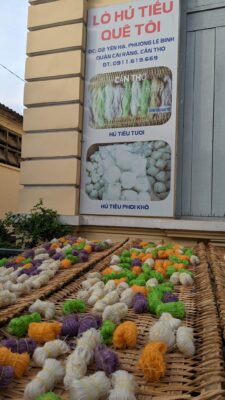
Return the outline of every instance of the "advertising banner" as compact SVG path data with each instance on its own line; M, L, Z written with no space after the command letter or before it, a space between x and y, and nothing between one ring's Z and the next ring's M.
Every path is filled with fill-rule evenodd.
M83 138L81 192L80 213L85 214L132 216L153 216L168 217L174 215L176 139L177 103L177 78L179 35L179 0L170 1L141 0L123 4L89 10L87 34L85 92Z

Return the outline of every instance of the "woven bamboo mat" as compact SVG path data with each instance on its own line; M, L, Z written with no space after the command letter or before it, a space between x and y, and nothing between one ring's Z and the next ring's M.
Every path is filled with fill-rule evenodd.
M77 277L81 274L87 271L97 263L112 253L118 248L122 246L129 239L125 239L124 241L117 243L111 248L101 252L91 254L89 260L84 263L80 263L76 264L70 268L65 270L59 270L52 280L50 280L48 284L44 286L39 289L34 290L29 294L22 297L18 298L17 303L12 305L5 308L0 309L0 326L6 324L8 320L17 315L21 313L27 306L32 304L35 300L43 298L51 294L60 289L67 284Z
M225 263L224 256L225 252L224 250L210 244L208 246L208 251L211 269L213 277L213 280L218 309L221 327L222 333L225 341Z
M166 355L167 372L165 377L159 382L148 383L136 369L136 364L141 351L148 340L148 335L149 329L156 320L151 314L138 315L129 310L126 320L133 320L137 324L138 330L138 343L136 349L130 350L118 351L122 369L129 371L135 375L139 385L137 397L138 400L184 400L188 399L207 400L219 400L224 399L224 393L223 389L224 379L224 374L219 323L216 308L214 297L210 282L210 278L207 264L203 262L198 266L192 269L195 275L194 286L187 288L177 286L176 291L180 299L185 302L187 314L183 324L194 329L194 333L196 349L196 355L191 358L185 358L175 347L171 352ZM48 298L54 302L57 306L57 318L62 317L61 308L62 302L69 298L74 298L76 293L85 277L85 275ZM27 376L22 380L13 382L11 386L4 394L4 400L9 400L13 399L22 400L25 386L37 373L40 370L36 368L31 368ZM53 390L65 400L69 399L68 393L61 387L57 387ZM106 267L110 260L109 256L95 267L95 271L100 271ZM200 244L196 249L197 254L203 258L205 250ZM133 242L129 242L122 247L129 249ZM91 374L95 369L93 365L88 369ZM1 329L2 336L5 337L5 330ZM120 254L121 248L114 253Z

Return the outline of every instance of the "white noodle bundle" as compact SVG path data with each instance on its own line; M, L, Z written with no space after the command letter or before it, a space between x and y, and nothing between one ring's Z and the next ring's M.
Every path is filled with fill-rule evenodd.
M106 306L114 304L119 302L119 296L116 290L113 290L105 295L101 300L99 300L95 303L94 310L95 311L99 312L103 312Z
M69 390L70 390L70 400L98 400L104 398L108 395L111 386L110 379L106 376L104 372L99 371L92 375L79 380L75 378L71 383Z
M104 289L105 285L104 286L104 282L100 281L96 283L89 289L89 293L91 293L98 289Z
M37 312L39 313L47 319L53 319L53 318L55 314L55 304L51 302L47 301L42 301L38 299L30 306L29 311L29 312L34 313L32 312Z
M40 265L44 265L42 266L46 265L45 266L50 264L54 261L50 258L48 259L47 259L41 262L43 263Z
M106 284L104 288L104 291L106 294L116 289L116 285L114 281L115 280L109 280Z
M43 271L52 270L57 272L60 267L60 261L58 260L53 261L51 260L47 260L43 262L37 269Z
M112 106L111 106L113 110L114 114L114 118L117 119L121 117L122 115L123 110L122 109L122 102L124 95L125 91L123 87L121 85L117 85L114 89L114 94Z
M36 366L43 367L44 363L47 358L52 358L54 359L60 356L69 352L69 348L67 344L64 341L60 340L54 340L48 342L42 347L37 347L34 352L33 356L33 360L34 360Z
M54 243L58 243L58 239L56 238L54 238L49 242L53 244ZM65 247L64 246L64 248L65 248Z
M164 78L164 89L162 93L162 106L171 106L172 104L172 81L170 77L171 76L166 75Z
M175 272L171 275L170 279L170 283L171 281L174 285L178 285L180 282L179 277L180 273L179 272Z
M146 283L146 288L150 288L153 287L158 286L158 282L156 278L153 278L149 279Z
M179 277L180 283L184 286L192 286L194 282L191 276L187 273L180 273Z
M174 345L175 341L175 336L170 324L168 321L157 321L150 329L149 334L149 338L150 342L161 341L166 343L168 347L169 348L170 348Z
M88 279L82 282L81 285L84 290L89 290L92 286L98 282L99 282L99 278L90 278L92 279Z
M42 247L40 247L34 250L34 254L37 255L46 253L46 249Z
M88 305L92 306L95 305L96 302L104 297L104 290L102 289L99 289L95 290L95 291L91 293L91 295L87 301Z
M184 355L188 357L192 357L195 353L195 347L194 343L193 330L192 328L184 327L179 327L177 331L176 338L176 343L178 348Z
M22 283L28 280L29 278L27 274L24 274L20 275L17 279L17 283Z
M199 258L195 255L192 255L190 258L190 262L192 265L196 265L200 263L200 262Z
M116 303L119 302L119 296L116 290L114 290L108 293L104 296L103 300L106 304L107 305L111 305Z
M79 355L79 350L77 349L67 358L66 365L66 374L64 380L64 386L69 387L72 382L74 378L79 379L80 379L86 375L87 369L87 364L83 358L82 359L82 355Z
M137 116L138 114L139 109L140 105L141 95L141 86L140 82L136 81L134 81L132 85L132 91L131 108L131 112L133 116Z
M164 312L166 313L162 313L160 318L159 321L165 321L169 323L173 331L177 330L181 325L182 321L180 319L174 318L170 313Z
M111 258L110 265L118 264L120 261L120 257L116 255L113 255Z
M98 299L93 308L93 312L94 311L98 313L102 313L107 305L105 301L103 299L105 298L103 298L99 300Z
M0 308L11 304L15 304L17 299L17 297L15 293L12 293L8 290L0 290Z
M111 265L110 267L113 271L118 272L120 272L124 269L123 268L117 265Z
M28 294L30 291L30 284L26 281L27 282L19 283L15 284L11 282L7 282L4 286L5 289L10 291L11 292L15 293L18 297L19 296L23 294Z
M6 267L5 269L6 271L2 274L0 276L0 283L4 284L8 282L17 283L18 283L18 279L19 269L15 271L14 270L13 268L7 268L11 271L10 272L9 274ZM1 267L0 272L3 268L5 267ZM27 279L27 274L26 277Z
M113 389L110 391L109 400L136 400L135 392L137 391L137 383L134 376L125 371L121 370L118 370L112 374L112 385Z
M56 360L52 359L47 359L44 364L43 368L31 382L27 385L25 389L24 396L26 400L32 400L40 395L53 389L55 385L61 383L63 379L65 373L64 368L60 362Z
M126 282L122 282L117 286L117 290L116 288L118 294L121 295L125 290L129 288L129 286Z
M9 275L14 272L16 272L13 267L8 268L4 267L1 267L0 270L0 277Z
M33 288L39 288L45 285L49 282L49 280L55 276L56 272L55 270L45 270L47 271L43 271L36 277L32 277L31 284Z
M118 324L119 324L122 319L126 316L128 312L128 308L126 304L122 303L116 303L116 304L108 306L104 309L103 314L102 316L103 320L110 320L115 323Z
M93 358L95 349L97 345L101 343L102 340L99 332L96 329L92 328L85 332L84 332L82 336L78 340L76 349L73 352L68 358L66 364L66 374L64 379L64 383L66 387L70 386L71 382L75 379L80 379L85 376L87 371L87 367Z
M108 239L104 240L104 242L105 243L111 246L113 245L113 243L112 239Z
M149 258L150 259L145 260L145 264L147 264L151 267L155 266L154 265L154 260Z
M76 295L76 298L82 300L86 301L89 297L90 295L88 290L79 290Z
M132 301L135 294L133 290L130 288L129 288L122 292L120 299L120 302L126 304L128 307L129 309L132 305Z
M41 253L43 254L36 255L34 258L34 260L39 260L43 261L49 259L50 258L48 253Z
M102 339L100 333L96 329L92 328L83 333L83 335L78 339L77 343L77 347L84 348L85 352L85 359L89 364L89 362L92 358L91 352L94 352L95 348L98 344L101 344Z
M99 272L91 272L87 274L87 279L91 279L96 278L101 279L102 276L101 275Z

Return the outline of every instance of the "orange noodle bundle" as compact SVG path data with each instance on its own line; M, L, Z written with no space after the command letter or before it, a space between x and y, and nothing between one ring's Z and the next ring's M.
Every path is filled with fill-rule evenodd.
M60 333L62 324L57 322L47 323L49 322L43 322L39 323L31 323L29 326L28 332L28 336L34 340L39 343L45 343L49 341L55 340L59 334Z
M147 247L148 246L148 242L146 241L142 241L141 243L140 241L140 245L143 249L143 247Z
M114 272L113 268L108 267L104 269L101 273L103 276L110 274Z
M126 321L118 326L115 330L113 334L113 343L114 347L118 349L133 348L136 346L137 338L137 328L134 322L128 321Z
M163 250L159 250L158 253L158 258L162 259L166 259L168 256L167 257L167 252Z
M120 283L125 282L126 282L126 278L124 277L123 277L119 279L115 279L114 282L117 287Z
M62 269L66 269L71 267L72 263L69 259L63 259L60 263L60 268Z
M146 297L148 293L148 292L147 288L143 286L135 285L134 285L131 287L134 292L137 293L143 293Z
M28 353L21 353L23 354L16 353L12 353L8 348L4 347L3 347L1 348L0 349L0 365L3 366L9 366L13 367L14 371L14 374L16 378L20 378L25 374L28 369L30 360L30 357Z
M138 266L134 266L132 269L132 273L133 272L137 275L139 275L143 272L141 267Z
M92 246L90 245L85 245L83 250L84 250L90 254L92 251Z
M153 342L146 345L141 355L137 365L138 367L143 373L146 379L150 381L157 381L161 379L165 375L166 371L166 367L165 362L164 355L167 350L167 346L166 343L162 342Z

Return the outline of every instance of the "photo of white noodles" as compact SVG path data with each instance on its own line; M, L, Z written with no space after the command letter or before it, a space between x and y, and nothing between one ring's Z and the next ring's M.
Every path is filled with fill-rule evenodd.
M124 201L140 202L147 203L153 201L161 201L167 198L170 192L171 182L171 148L167 142L158 140L159 141L150 141L138 142L95 145L88 149L88 154L86 164L85 191L89 198L93 200Z

